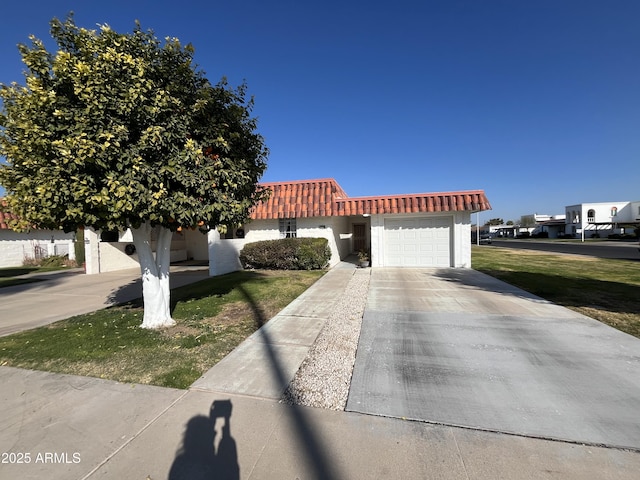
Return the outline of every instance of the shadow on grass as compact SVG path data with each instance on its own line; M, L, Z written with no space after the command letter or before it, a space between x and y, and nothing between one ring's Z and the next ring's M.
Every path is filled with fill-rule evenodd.
M34 272L36 272L38 268L20 267L12 267L8 268L4 268L0 269L0 278L12 277L16 277Z
M302 406L289 406L286 411L298 437L299 443L303 448L307 463L314 478L321 479L338 479L343 477L335 467L325 446L314 432L315 428ZM268 320L259 305L252 297L249 292L240 285L238 288L252 309L256 320L256 327L260 328L259 333L264 340L263 344L270 362L272 371L278 385L282 385L282 393L291 380L286 374L281 360L273 347L273 343L268 332L262 327Z
M231 401L229 405L216 411L215 401L209 417L197 414L187 422L182 446L175 459L168 480L201 478L214 479L239 479L239 468L237 464L237 448L234 440L228 443L229 447L221 451L225 435L223 428L220 446L217 455L212 446L215 437L214 424L217 416L225 416L224 412L228 412L225 418L225 425L228 425L231 412ZM311 478L326 480L343 478L336 468L326 447L315 432L319 428L313 424L303 406L287 406L286 413L296 435L301 452L305 457L307 467ZM252 310L256 328L262 338L261 344L265 350L275 382L284 390L291 380L285 370L283 362L274 348L272 339L267 331L261 327L265 325L269 319L258 303L244 286L245 280L259 278L260 274L256 272L244 272L248 275L238 275L226 287L214 285L209 287L220 288L215 292L226 293L235 287ZM200 296L197 289L189 295ZM207 290L207 295L211 295L211 290ZM226 435L230 438L230 429Z
M475 269L479 272L490 276L490 278L480 278L476 275L469 275L462 271L440 271L435 275L446 280L502 294L535 299L532 295L567 307L588 307L623 314L637 314L640 310L640 302L637 285L596 279L571 277L541 273L509 271L486 269ZM505 282L509 285L499 284L495 279Z
M204 273L197 271L190 271L172 272L170 276L171 286L171 313L173 313L178 303L192 301L214 296L224 296L244 283L267 277L267 275L253 271L240 271L214 277L208 277L177 287L173 285L193 276L201 277ZM108 297L107 301L110 306L124 304L128 306L143 308L141 279L136 279L114 290Z

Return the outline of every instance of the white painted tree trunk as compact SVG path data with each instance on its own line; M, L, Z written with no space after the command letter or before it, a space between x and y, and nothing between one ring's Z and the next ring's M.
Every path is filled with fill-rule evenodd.
M172 232L164 227L158 227L158 235L156 241L156 254L154 258L151 246L151 233L153 229L149 224L145 223L136 229L132 229L134 243L139 259L142 277L144 312L141 328L156 329L175 325L175 321L171 318L170 303L169 269L170 263L170 252Z

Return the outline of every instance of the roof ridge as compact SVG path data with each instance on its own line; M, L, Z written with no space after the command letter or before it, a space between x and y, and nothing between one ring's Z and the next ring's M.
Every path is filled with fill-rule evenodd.
M390 199L393 198L414 197L419 196L448 196L455 195L478 194L485 194L484 190L480 189L474 190L463 190L443 192L426 192L416 193L396 194L376 195L364 196L348 197L343 200L356 200L388 198Z

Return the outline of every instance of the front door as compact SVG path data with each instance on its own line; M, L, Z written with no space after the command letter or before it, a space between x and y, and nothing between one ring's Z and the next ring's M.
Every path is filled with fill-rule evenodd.
M353 248L354 252L358 252L366 249L366 228L365 224L353 224Z

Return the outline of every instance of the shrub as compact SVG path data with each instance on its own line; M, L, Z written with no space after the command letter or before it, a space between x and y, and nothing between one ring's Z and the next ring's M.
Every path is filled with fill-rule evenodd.
M69 260L68 255L61 256L57 255L53 255L37 259L35 258L25 258L23 262L23 266L53 267L76 267L77 263L73 260Z
M328 245L328 240L324 238L285 238L285 239L261 241L246 244L240 253L240 260L244 268L272 269L281 270L309 270L326 268L331 257L331 251Z

